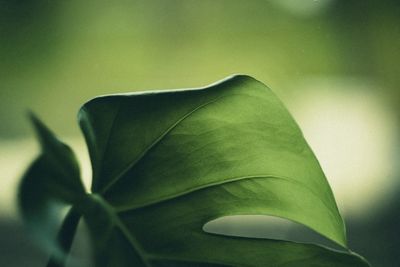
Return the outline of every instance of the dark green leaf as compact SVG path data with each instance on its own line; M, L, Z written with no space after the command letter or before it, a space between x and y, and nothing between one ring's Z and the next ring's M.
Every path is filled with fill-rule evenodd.
M75 227L68 225L71 229L58 237L60 242L56 244L56 237L55 232L58 227L58 216L62 207L68 205L78 204L80 200L85 199L85 191L80 178L79 167L71 149L56 138L50 130L31 113L31 118L40 143L42 152L29 168L25 174L20 185L19 200L20 210L28 228L35 237L40 240L43 245L47 250L52 251L57 260L64 258L63 253L67 251L70 244L64 244L64 241L68 239L74 233L79 217L72 215L77 213L71 211L69 216L71 222L75 221Z

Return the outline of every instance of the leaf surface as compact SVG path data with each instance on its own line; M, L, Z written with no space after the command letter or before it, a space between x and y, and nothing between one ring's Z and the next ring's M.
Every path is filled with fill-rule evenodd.
M81 212L87 224L93 240L96 266L287 266L369 266L362 258L354 254L335 251L314 245L272 240L231 237L206 233L202 229L206 223L221 216L234 215L269 215L281 217L303 224L346 248L346 239L343 221L338 211L332 192L318 163L297 125L280 101L265 85L250 77L241 74L204 88L177 90L156 91L98 97L85 104L79 112L79 121L87 142L93 170L92 192L77 203L73 199L63 198ZM71 183L75 184L75 165L70 164ZM57 176L55 183L63 187L64 179ZM62 167L53 164L45 167L55 171ZM54 161L65 162L65 157L55 157ZM27 177L34 177L29 171Z

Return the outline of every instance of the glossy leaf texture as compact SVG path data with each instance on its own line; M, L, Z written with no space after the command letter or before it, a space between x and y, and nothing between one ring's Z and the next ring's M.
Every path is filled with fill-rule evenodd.
M37 214L35 204L25 200L25 194L51 191L42 196L49 203L58 200L71 204L74 210L82 214L91 234L96 266L178 267L185 266L370 266L359 256L350 252L340 252L315 245L273 240L223 236L204 232L202 227L209 221L226 215L269 215L281 217L303 224L340 245L346 247L345 229L331 190L315 156L307 144L298 126L277 97L262 83L248 76L238 75L204 88L155 91L97 97L86 103L79 112L79 122L86 140L92 164L93 174L91 193L85 194L78 180L76 166L69 151L52 141L49 147L44 145L43 155L50 155L51 161L36 161L24 177L20 196L23 213ZM55 138L39 132L42 140ZM27 190L23 185L28 182L36 184ZM43 200L38 206L45 211L45 205ZM59 174L61 169L69 178ZM46 221L47 216L38 216Z

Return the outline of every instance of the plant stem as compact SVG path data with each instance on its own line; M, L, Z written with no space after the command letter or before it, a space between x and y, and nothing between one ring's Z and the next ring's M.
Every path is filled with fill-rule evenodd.
M46 267L65 267L66 261L67 261L67 257L70 251L75 234L81 215L73 206L68 212L65 218L57 235L57 243L61 249L64 254L62 255L57 254L57 251L53 252Z

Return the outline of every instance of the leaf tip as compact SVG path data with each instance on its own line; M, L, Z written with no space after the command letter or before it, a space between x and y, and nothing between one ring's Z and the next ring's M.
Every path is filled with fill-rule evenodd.
M27 113L27 115L30 121L33 126L35 132L40 139L41 133L46 127L44 125L44 124L32 110L28 110Z
M39 118L33 111L29 110L28 109L27 113L30 120L33 126L34 131L42 147L43 148L44 148L46 141L55 138L53 133Z

